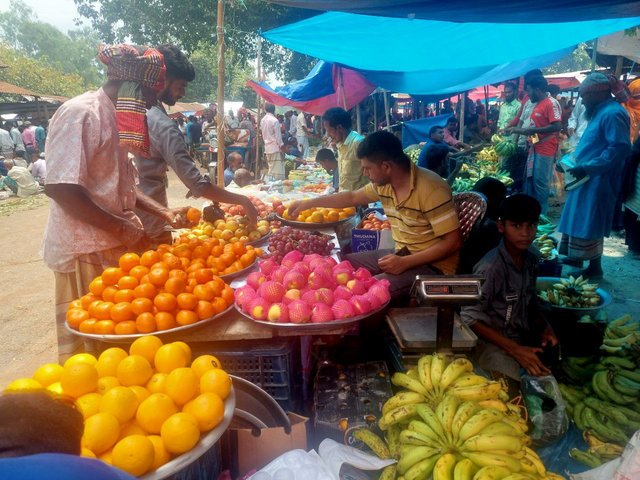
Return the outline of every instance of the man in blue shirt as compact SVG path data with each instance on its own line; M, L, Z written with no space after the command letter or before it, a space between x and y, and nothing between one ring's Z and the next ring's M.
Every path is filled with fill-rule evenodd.
M444 141L444 127L440 126L433 126L429 131L429 136L424 145L422 149L418 158L418 166L425 168L426 162L426 153L430 146L435 145L442 145L448 148L449 152L457 152L459 149L447 145Z
M316 162L320 164L327 172L327 173L332 174L332 185L336 193L339 189L339 182L338 163L332 150L327 148L323 148L318 151L316 155Z

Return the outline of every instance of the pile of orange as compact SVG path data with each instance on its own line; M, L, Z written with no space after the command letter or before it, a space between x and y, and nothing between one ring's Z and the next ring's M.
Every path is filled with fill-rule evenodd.
M224 220L219 219L212 223L203 221L184 234L183 235L190 239L197 238L203 240L213 237L219 240L224 244L226 242L234 243L239 242L245 243L258 240L268 234L271 230L271 226L269 220L259 220L255 226L249 225L248 217L244 217L239 215L233 216L227 215Z
M214 316L226 310L234 301L233 289L218 276L236 272L254 263L260 251L239 242L222 245L219 239L211 238L204 240L182 237L173 246L161 245L155 250L146 251L140 256L134 253L125 253L119 260L119 266L105 269L102 274L90 283L90 292L69 305L66 317L69 326L84 333L107 334L126 334L149 333L192 324Z
M289 219L302 222L311 223L327 223L334 222L348 218L355 214L355 208L351 207L341 209L331 208L314 208L305 210L299 213L298 217L295 220L291 218L288 213L288 209L284 210L282 217L285 219Z
M33 377L15 380L5 390L6 394L45 389L55 396L60 395L73 398L76 407L84 417L84 431L82 439L82 455L100 459L135 476L140 476L158 468L173 458L189 451L198 443L201 434L216 427L224 418L224 402L231 390L231 378L222 368L217 358L211 355L203 355L191 361L191 349L183 341L165 344L156 336L146 336L135 340L128 351L116 347L107 349L97 358L85 352L69 358L63 365L45 364L38 368Z

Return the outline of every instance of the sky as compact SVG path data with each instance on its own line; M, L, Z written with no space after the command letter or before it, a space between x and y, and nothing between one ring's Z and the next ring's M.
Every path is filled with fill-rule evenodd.
M39 20L53 25L65 33L71 29L77 28L74 22L74 18L79 17L75 4L73 0L21 0L22 3L28 6L36 12ZM9 9L10 0L0 0L0 11L5 11Z

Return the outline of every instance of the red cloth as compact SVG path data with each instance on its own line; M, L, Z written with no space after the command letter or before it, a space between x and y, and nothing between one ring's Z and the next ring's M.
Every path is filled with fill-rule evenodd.
M554 99L548 97L536 103L532 111L531 120L536 128L541 128L549 125L554 122L561 122L562 118L562 112L559 103ZM558 139L557 132L552 133L542 133L538 135L540 141L533 146L535 152L539 155L551 157L555 157L558 147Z

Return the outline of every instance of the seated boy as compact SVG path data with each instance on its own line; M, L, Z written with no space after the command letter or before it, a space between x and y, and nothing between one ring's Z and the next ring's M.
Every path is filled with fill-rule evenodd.
M537 200L527 195L519 194L505 198L499 209L498 227L504 238L500 245L488 253L475 266L472 273L482 275L485 279L482 288L482 299L478 304L461 308L461 318L468 324L480 339L475 354L475 361L483 369L499 372L515 380L520 380L520 368L524 368L529 375L539 376L549 374L549 370L538 355L546 348L556 346L558 342L553 330L536 309L536 274L537 257L529 250L534 239L541 210Z

